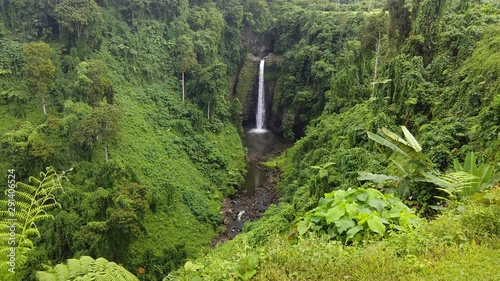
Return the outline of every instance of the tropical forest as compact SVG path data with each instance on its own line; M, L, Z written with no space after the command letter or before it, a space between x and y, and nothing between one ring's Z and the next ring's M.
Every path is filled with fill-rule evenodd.
M403 280L500 281L500 0L0 0L0 259L0 281L134 281L343 280L390 281Z

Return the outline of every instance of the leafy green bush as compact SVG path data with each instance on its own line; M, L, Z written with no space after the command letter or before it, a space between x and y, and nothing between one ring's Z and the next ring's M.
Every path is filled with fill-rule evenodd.
M221 215L212 210L209 205L207 199L201 196L194 192L187 191L182 194L183 203L188 206L191 211L199 221L213 226L215 228L222 220Z
M249 255L239 260L238 265L236 269L236 273L241 279L242 280L246 281L251 279L257 272L257 268L259 264L259 257L256 255Z
M298 227L299 234L303 235L310 230L326 235L331 239L339 240L344 242L359 241L368 234L375 233L381 236L392 231L401 231L418 225L419 219L414 215L412 210L402 203L400 199L391 194L384 195L380 191L370 188L367 189L361 188L346 190L339 190L328 193L319 202L318 207L308 212L303 221L299 222Z
M290 204L282 202L277 205L272 204L266 211L261 219L257 221L245 223L244 230L248 235L248 242L253 246L264 243L270 239L275 235L281 233L287 233L290 229L290 224L295 220L296 216L294 207Z
M394 247L396 253L403 256L412 255L419 255L434 251L440 251L441 247L455 246L462 248L472 244L484 244L493 241L494 245L497 238L500 238L500 209L500 189L496 188L484 193L480 193L473 197L473 200L466 200L463 202L453 204L447 210L430 222L421 224L412 231L405 232L393 237L389 241L391 247Z

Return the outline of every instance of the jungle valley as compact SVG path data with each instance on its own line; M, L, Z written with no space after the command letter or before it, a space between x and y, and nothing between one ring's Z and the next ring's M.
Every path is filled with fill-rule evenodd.
M500 280L500 1L493 0L0 0L0 174L3 181L0 197L0 281L133 280L152 281L193 280Z

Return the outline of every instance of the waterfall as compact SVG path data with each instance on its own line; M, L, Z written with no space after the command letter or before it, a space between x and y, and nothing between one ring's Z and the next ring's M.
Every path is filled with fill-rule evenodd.
M259 70L259 81L257 110L256 117L256 126L255 131L265 131L264 127L265 117L265 102L264 81L264 75L265 59L261 59L260 61Z

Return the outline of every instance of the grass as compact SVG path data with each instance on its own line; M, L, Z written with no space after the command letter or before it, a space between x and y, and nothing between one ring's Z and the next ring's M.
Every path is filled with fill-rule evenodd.
M449 246L430 249L428 254L417 256L398 256L393 249L387 248L386 242L377 242L362 246L346 246L312 237L306 240L301 240L296 244L292 244L283 236L277 236L261 248L253 249L244 246L244 238L231 243L240 244L240 250L230 246L222 246L203 259L201 271L186 272L179 280L190 280L191 277L200 276L205 280L239 280L234 273L238 260L251 254L259 254L260 260L256 276L251 280L381 280L499 280L500 272L496 262L500 259L500 249L494 245L499 243L500 239L481 245L470 245L464 248L457 246Z

